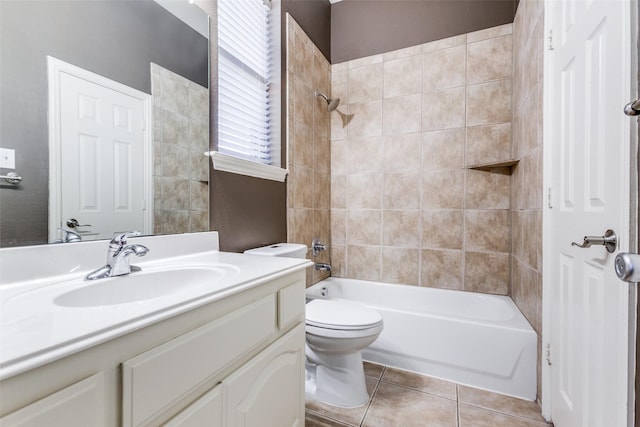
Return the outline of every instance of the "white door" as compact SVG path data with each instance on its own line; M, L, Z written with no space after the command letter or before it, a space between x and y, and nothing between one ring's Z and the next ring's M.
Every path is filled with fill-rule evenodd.
M616 278L613 263L616 252L628 249L629 236L630 120L622 112L623 105L632 97L630 87L630 2L618 0L602 1L546 1L547 36L552 35L552 50L547 50L545 80L546 115L545 174L550 195L545 211L544 259L545 343L550 343L550 366L543 360L547 388L543 400L556 427L587 426L627 426L627 406L629 377L628 362L629 341L628 310L628 285ZM603 236L609 228L618 234L619 246L613 254L600 245L584 248L571 246L571 242L583 243L583 236Z
M69 220L74 219L84 227L74 228L85 240L110 238L119 233L136 230L149 235L151 228L146 210L147 197L146 192L149 186L146 139L147 125L146 104L148 95L76 67L62 63L61 67L56 69L54 99L52 104L58 109L51 117L57 122L54 135L59 137L58 143L59 157L53 155L55 174L53 181L59 184L58 189L50 191L59 195L56 222L50 235L59 227L66 227Z

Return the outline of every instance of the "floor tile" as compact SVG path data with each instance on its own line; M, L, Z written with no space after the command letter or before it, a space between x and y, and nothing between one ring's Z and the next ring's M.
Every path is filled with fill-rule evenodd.
M538 422L544 422L539 407L536 403L499 394L465 386L458 385L458 398L459 402L481 407L531 420Z
M375 363L366 361L364 361L364 368L365 376L374 378L379 380L381 377L385 369L385 367L386 366Z
M383 365L364 362L367 387L371 397L368 404L357 408L341 408L310 401L306 402L307 411L306 422L307 427L437 427L548 427L541 415L539 406L535 403L446 381Z
M380 382L363 424L364 427L421 427L425 426L434 427L457 427L456 401L416 391L386 383Z
M459 408L460 427L546 427L547 423L540 423L496 412L482 408L460 403Z
M367 404L354 408L343 408L325 404L316 401L306 400L306 409L320 415L342 422L351 426L359 426L369 405ZM366 378L367 390L370 396L369 402L378 383L377 380L370 378Z
M348 425L329 419L320 416L314 413L307 411L305 415L305 427L347 427Z
M451 382L406 371L388 367L387 366L381 379L382 382L390 383L410 388L416 390L456 400L456 384Z

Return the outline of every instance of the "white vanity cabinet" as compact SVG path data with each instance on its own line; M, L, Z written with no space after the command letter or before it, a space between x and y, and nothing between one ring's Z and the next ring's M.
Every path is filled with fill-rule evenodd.
M222 427L224 424L224 416L222 390L222 386L218 385L204 395L199 398L194 402L173 418L163 425L165 427Z
M243 426L278 427L304 425L304 310L305 270L298 270L149 326L95 347L0 382L0 399L8 398L2 407L0 427L60 426L69 427L134 427L142 426L199 427Z
M300 341L304 342L305 336L304 324L300 324L222 382L223 392L226 403L227 420L226 427L295 427L304 425L304 364L305 358L304 347L299 345Z
M67 387L0 419L0 427L60 427L82 425L100 427L104 427L104 389L103 374L99 373Z
M272 344L227 378L223 379L221 383L195 401L163 426L170 427L220 427L224 426L253 427L292 427L304 425L304 348L300 346L300 341L304 339L304 325L299 324L295 328Z

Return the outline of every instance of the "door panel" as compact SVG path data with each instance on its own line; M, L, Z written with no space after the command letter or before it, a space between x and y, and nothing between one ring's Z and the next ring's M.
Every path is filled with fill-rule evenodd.
M304 427L304 324L301 323L222 382L223 385L227 408L227 427Z
M113 237L115 233L135 230L151 235L153 228L152 210L153 195L151 160L151 96L122 84L49 56L47 57L49 106L49 242L59 241L63 235L62 228L70 227L85 240Z
M134 230L145 231L144 212L145 207L144 186L144 106L142 101L107 87L67 74L62 74L60 92L61 113L60 118L61 140L61 188L62 220L75 217L80 223L92 225L78 230L102 239L111 238L116 233Z
M586 426L625 426L627 421L628 353L628 287L616 279L613 263L616 253L608 253L602 245L585 248L571 246L571 242L581 243L584 235L603 236L607 229L613 229L619 236L619 250L627 248L629 239L629 206L630 124L621 111L630 96L629 3L622 1L581 1L549 1L545 3L548 34L553 34L553 50L547 50L546 87L548 136L545 140L547 177L550 193L559 195L545 208L545 299L549 308L550 327L545 327L545 341L550 343L551 418L557 427Z

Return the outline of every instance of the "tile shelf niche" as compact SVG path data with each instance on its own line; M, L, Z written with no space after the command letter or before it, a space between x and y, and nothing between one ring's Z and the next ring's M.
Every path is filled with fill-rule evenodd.
M518 164L519 160L517 159L508 159L506 160L499 160L480 163L468 165L466 165L466 169L480 169L491 168L508 167L512 167Z

